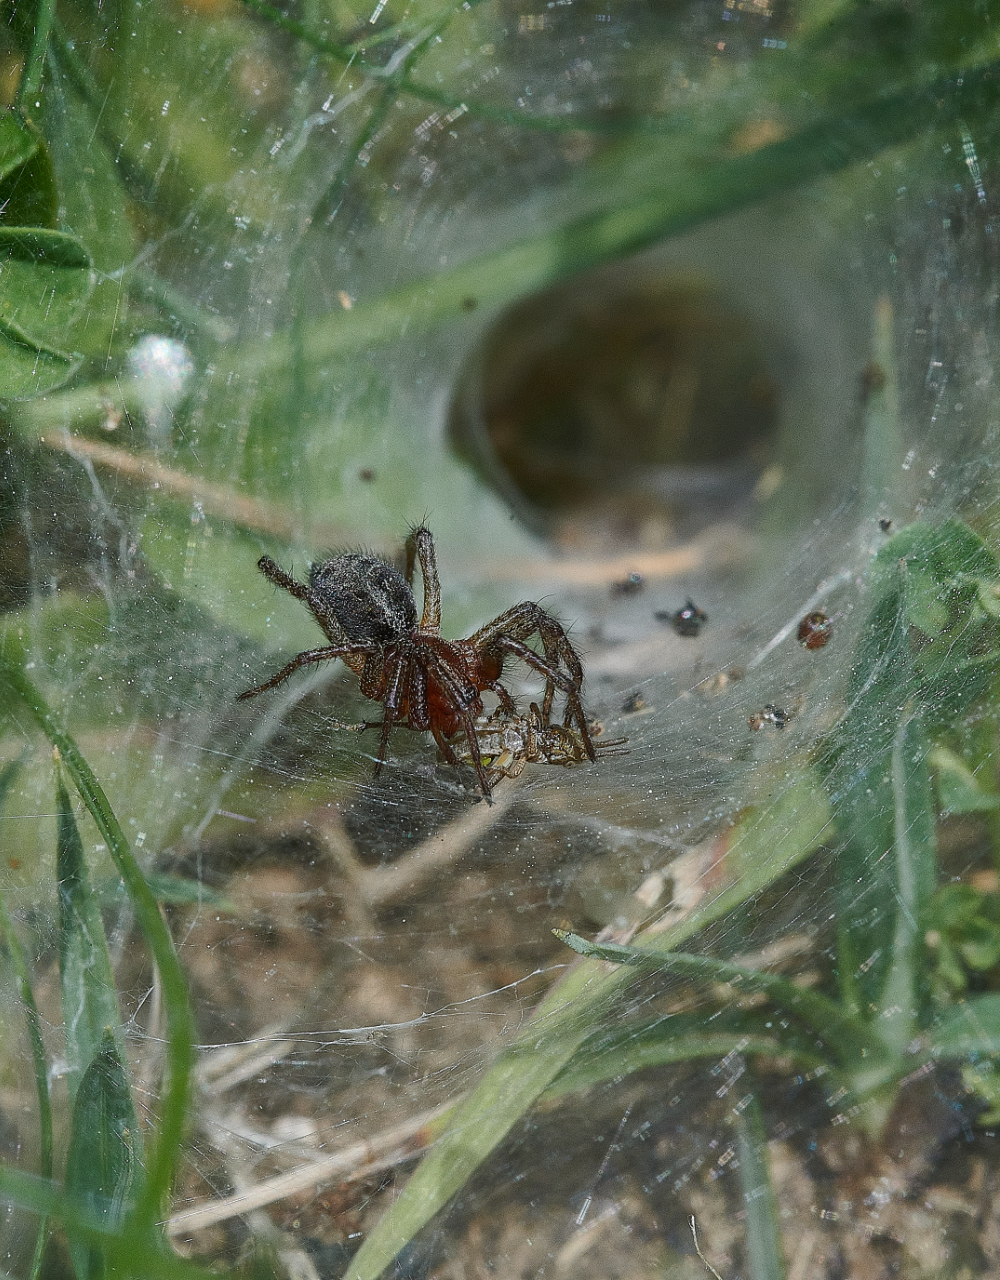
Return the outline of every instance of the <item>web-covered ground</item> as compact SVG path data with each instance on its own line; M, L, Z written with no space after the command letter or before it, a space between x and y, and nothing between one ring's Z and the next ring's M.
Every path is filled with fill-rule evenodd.
M880 877L888 845L845 892L837 861L851 855L851 819L824 810L794 865L761 873L798 834L863 670L874 558L902 528L961 515L995 548L995 262L989 161L993 100L865 149L845 125L856 165L792 195L786 176L734 197L729 166L801 136L869 100L864 66L842 83L823 58L861 45L854 12L695 4L658 14L560 3L531 14L485 5L438 13L258 12L213 5L63 14L42 117L64 226L90 246L98 276L73 330L71 379L8 406L0 510L4 644L48 692L104 786L156 889L191 985L200 1045L188 1140L168 1231L181 1252L232 1264L269 1256L277 1275L338 1277L404 1187L452 1106L473 1090L556 984L581 963L551 930L624 941L655 919L677 920L736 885L735 905L686 945L828 992L835 988L843 919L874 932L898 907ZM978 1276L1000 1267L996 1130L980 1122L993 1095L948 1060L903 1075L879 1130L820 1067L732 1036L713 1053L544 1092L395 1265L412 1276L765 1276L748 1240L746 1100L760 1104L787 1277ZM629 751L568 769L532 762L483 804L473 777L440 761L428 736L397 729L381 776L371 777L378 737L337 731L330 722L378 716L342 665L316 669L247 704L235 696L320 638L308 612L257 574L261 553L303 578L310 560L352 546L397 557L408 526L423 520L436 534L447 636L465 636L518 600L537 600L565 623L585 665L585 706ZM51 758L13 703L4 708L2 760L25 759L3 814L4 891L33 958L62 1146L68 1121L59 995ZM933 740L978 777L961 807L934 793L939 881L996 895L995 708L987 689ZM166 1029L161 993L103 845L80 821L112 948L140 1110L158 1114ZM761 430L724 457L658 455L616 465L623 423L658 423L742 366ZM727 1012L767 1010L761 995L659 973L624 981L602 1023L610 1032L682 1017L706 1035ZM513 462L534 463L532 397L504 380L562 335L587 448L554 442L531 492L514 486ZM4 1156L30 1170L37 1150L29 1051L13 986L5 994ZM919 28L910 49L922 90L976 59ZM955 978L948 998L996 990L995 957ZM833 621L825 647L798 643L800 620L820 609ZM314 38L333 28L361 50L331 66ZM669 619L691 599L708 617L696 636L679 635ZM31 1251L24 1213L10 1218L10 1271ZM504 677L523 708L541 691L513 662ZM875 62L885 99L909 83L897 62ZM664 355L687 329L699 335L698 364ZM642 354L623 392L607 369L638 346ZM876 947L855 957L861 976L885 963ZM735 832L763 832L746 863ZM798 38L817 64L793 64Z

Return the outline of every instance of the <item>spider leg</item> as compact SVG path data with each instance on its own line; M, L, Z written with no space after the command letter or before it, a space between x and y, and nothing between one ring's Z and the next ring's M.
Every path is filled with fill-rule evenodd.
M344 644L348 638L330 612L327 604L321 599L317 599L310 587L298 582L283 570L269 557L265 555L259 559L257 567L272 583L288 592L294 597L306 604L323 629L334 644Z
M420 731L425 731L432 727L427 698L427 678L426 671L419 660L414 660L411 665L411 671L407 691L408 721L411 728Z
M369 646L330 646L301 652L275 675L262 685L252 687L237 696L238 702L258 695L282 683L301 667L341 657L370 652Z
M500 709L507 715L513 717L517 717L517 707L512 697L507 689L506 689L499 680L488 682L485 687L496 694L500 703Z
M410 660L401 656L394 660L391 677L387 672L388 691L383 702L385 712L381 725L381 736L373 777L377 777L384 765L391 731L396 721L400 693Z
M482 705L478 690L473 686L465 686L439 654L432 651L427 653L427 665L433 668L434 677L447 693L452 708L459 720L469 745L470 753L483 795L488 803L492 803L491 797L492 785L482 762L473 712L481 713ZM442 749L447 759L450 748L445 749L437 732L434 732L435 740Z
M580 668L580 682L564 673L525 644L506 637L500 637L494 642L496 647L519 658L546 678L546 689L542 704L541 719L544 725L549 725L555 687L559 688L566 696L564 724L567 728L575 723L580 733L587 756L591 761L596 758L591 737L579 694L582 672Z
M545 724L550 722L556 686L567 694L567 715L575 718L577 707L569 707L570 695L575 694L574 700L579 706L579 692L583 683L582 665L561 624L536 603L529 601L513 606L474 634L467 642L477 650L511 651L547 677L542 709ZM516 650L511 647L512 643L522 643L537 633L542 641L548 671L537 666L538 655L527 647ZM554 677L562 663L568 669L571 686ZM588 742L585 726L581 725ZM534 659L526 657L530 652Z
M441 608L441 594L432 534L426 527L421 526L411 531L406 543L406 580L412 589L415 563L415 559L419 558L423 587L423 604L420 630L440 634Z
M309 588L298 582L283 570L269 557L265 555L258 560L257 566L260 572L273 583L308 605L309 601Z

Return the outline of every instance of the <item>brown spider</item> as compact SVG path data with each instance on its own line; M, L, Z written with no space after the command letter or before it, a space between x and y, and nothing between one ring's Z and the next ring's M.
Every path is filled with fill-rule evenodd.
M517 717L515 702L501 681L505 658L516 657L545 678L540 720L549 727L556 689L565 695L564 725L577 731L585 757L594 761L595 753L580 697L583 675L580 659L559 622L534 602L523 602L509 609L465 640L446 640L440 636L441 595L431 532L420 526L407 538L405 579L390 563L374 555L349 552L312 567L308 587L299 583L264 555L257 566L268 579L307 605L331 644L301 653L265 683L240 693L239 700L251 698L282 683L300 667L340 657L358 677L362 694L384 706L375 776L384 764L390 734L395 724L431 733L448 763L460 763L449 740L462 733L483 794L489 800L492 784L482 760L476 720L483 715L482 692L493 691L505 715ZM412 582L418 559L423 583L423 611L418 625ZM544 653L538 653L525 642L537 634ZM376 721L351 728L378 727Z
M564 725L547 724L537 703L532 702L527 716L509 717L499 710L491 716L478 718L474 724L481 758L487 770L487 777L491 788L504 777L517 778L529 762L572 767L589 759L580 730ZM598 757L627 755L625 745L629 739L605 740L599 736L603 726L593 721L590 725L594 751ZM466 763L472 763L467 742L463 747L457 736L453 743L460 759Z

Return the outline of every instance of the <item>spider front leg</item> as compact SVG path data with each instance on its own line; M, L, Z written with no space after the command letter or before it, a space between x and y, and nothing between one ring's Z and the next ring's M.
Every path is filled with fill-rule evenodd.
M274 676L262 685L252 687L237 696L237 701L247 700L271 689L282 683L301 667L338 658L371 653L370 646L329 646L300 653Z
M308 587L298 582L283 570L269 557L265 555L258 560L257 565L259 571L273 583L290 593L294 597L309 605L310 601L310 592Z
M420 630L436 635L440 633L441 611L441 589L437 571L433 537L426 527L421 526L411 531L406 543L406 581L412 590L415 564L415 560L419 557L423 587L423 603Z
M595 761L596 756L579 692L582 681L582 669L580 673L580 683L563 673L558 666L541 657L525 643L502 637L496 642L496 646L518 658L545 677L546 683L539 722L545 727L549 727L555 688L559 688L566 698L564 728L576 724L588 758Z
M564 724L577 724L589 759L595 759L594 752L580 697L583 681L583 670L579 657L559 622L534 602L524 602L508 610L472 636L469 642L478 652L510 653L543 675L546 681L541 712L544 725L550 724L555 692L557 688L566 695ZM544 659L525 643L535 633L542 640Z
M385 671L387 691L383 700L384 714L381 724L381 736L373 776L377 777L384 765L391 731L397 719L400 696L410 664L408 658L398 657L393 661L387 661Z

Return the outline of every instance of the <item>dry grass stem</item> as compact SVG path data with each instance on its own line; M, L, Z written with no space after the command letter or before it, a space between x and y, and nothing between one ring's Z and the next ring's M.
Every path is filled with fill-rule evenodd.
M243 1190L225 1199L206 1202L173 1215L165 1225L170 1235L186 1234L249 1213L311 1188L317 1190L335 1180L343 1182L365 1178L406 1161L419 1153L435 1135L434 1124L456 1104L452 1101L423 1112L369 1140L360 1142Z

